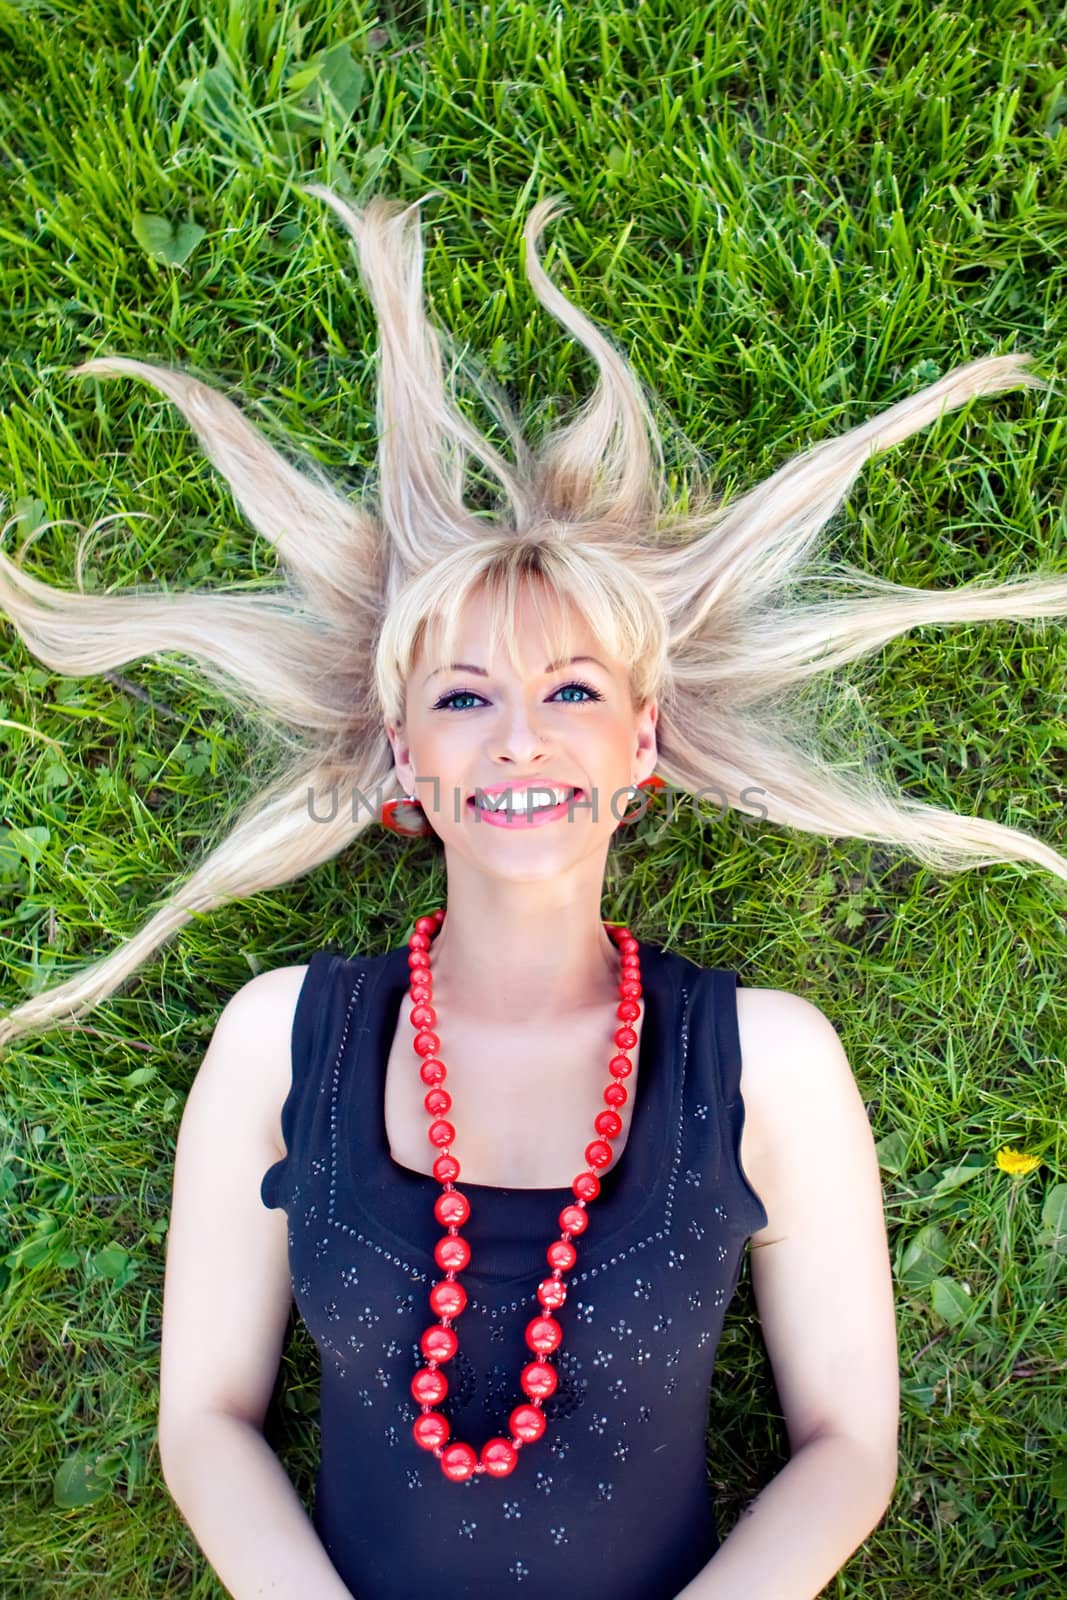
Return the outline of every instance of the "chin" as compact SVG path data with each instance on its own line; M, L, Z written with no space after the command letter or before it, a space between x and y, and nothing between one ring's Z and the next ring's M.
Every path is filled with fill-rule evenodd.
M569 852L562 849L545 847L531 849L521 846L511 859L507 858L507 839L503 841L499 850L482 850L477 839L473 846L468 833L462 840L445 844L446 869L449 873L472 870L498 883L545 883L557 881L571 870L586 869L591 852L586 841L586 848ZM600 861L601 870L605 869L609 840L604 840L602 850L592 852ZM484 824L477 835L499 832ZM524 859L520 859L520 851L525 851Z

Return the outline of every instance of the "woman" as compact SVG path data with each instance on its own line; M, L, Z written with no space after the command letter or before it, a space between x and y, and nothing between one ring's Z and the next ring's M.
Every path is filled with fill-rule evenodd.
M784 593L811 564L817 536L868 458L975 396L1037 382L1020 356L977 360L839 438L805 452L724 510L698 484L689 513L667 515L662 449L644 398L621 357L544 275L535 249L554 202L537 204L525 227L532 290L599 364L591 403L531 454L504 399L484 377L468 374L514 444L514 467L450 404L421 295L422 248L412 209L378 198L361 212L316 186L354 236L381 330L378 517L285 462L222 396L177 372L117 358L87 362L78 373L141 375L176 401L255 527L275 542L290 579L277 594L62 596L3 560L1 601L30 648L56 670L91 673L161 649L193 654L243 705L287 731L293 759L128 946L4 1018L0 1040L90 1009L192 915L302 875L344 848L373 819L441 841L448 885L445 904L397 908L398 942L380 954L316 950L308 963L261 973L227 1002L188 1099L179 1135L164 1298L159 1449L169 1489L228 1591L384 1600L431 1591L445 1600L546 1584L628 1600L814 1597L879 1521L895 1485L899 1388L892 1285L873 1136L837 1033L822 1012L797 994L752 988L601 919L605 862L629 794L664 787L657 804L693 795L814 833L882 840L946 870L1019 859L1067 877L1066 858L1024 832L894 795L870 775L836 769L799 694L808 680L920 623L1063 616L1067 581L1054 575L943 592L907 589L849 569L832 575L865 593L802 603ZM704 1474L705 1403L721 1328L749 1244L752 1285L793 1454L720 1546ZM293 1298L322 1355L322 1456L311 1519L262 1434ZM510 507L490 529L462 499L468 450L497 477Z

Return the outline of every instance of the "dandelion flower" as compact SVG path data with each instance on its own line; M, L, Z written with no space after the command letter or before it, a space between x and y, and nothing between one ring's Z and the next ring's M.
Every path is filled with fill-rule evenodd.
M1020 1175L1029 1173L1041 1164L1039 1157L1015 1150L1010 1147L1004 1147L997 1152L996 1163L999 1168L1008 1173Z

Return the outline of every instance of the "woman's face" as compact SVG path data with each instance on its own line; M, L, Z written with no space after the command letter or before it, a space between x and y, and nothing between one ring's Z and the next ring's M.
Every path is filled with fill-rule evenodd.
M498 660L487 659L487 607L481 591L469 602L456 641L455 660L466 665L454 669L424 650L406 683L405 726L385 725L405 794L416 795L448 853L450 875L462 858L480 871L514 880L549 879L598 857L602 869L611 837L633 797L630 786L651 774L657 761L655 700L639 710L633 709L626 667L607 656L578 614L573 614L575 654L597 659L567 662L545 672L551 658L527 591L521 596L518 650L525 675L516 674L503 652ZM543 789L562 789L570 799L540 816L519 809L522 793L530 785L537 800L550 799ZM496 812L477 811L474 798L494 801Z

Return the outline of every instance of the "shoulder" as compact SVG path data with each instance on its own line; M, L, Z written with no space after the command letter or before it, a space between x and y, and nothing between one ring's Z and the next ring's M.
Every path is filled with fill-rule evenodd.
M214 1032L233 1041L232 1059L242 1063L247 1076L247 1093L254 1114L265 1119L271 1141L281 1159L285 1152L281 1134L281 1111L291 1085L291 1036L296 1007L309 964L278 967L256 975L234 992L223 1008Z
M800 1028L805 1036L826 1036L826 1030L836 1031L826 1014L815 1004L798 994L773 988L743 987L739 985L736 991L739 1029L742 1045L748 1040L755 1048L770 1043L784 1044L788 1041L794 1028Z
M852 1074L836 1027L821 1009L801 995L773 988L736 988L739 1039L742 1059L742 1094L756 1121L780 1111L783 1104L806 1103L818 1080L825 1081Z
M228 1026L250 1029L258 1033L277 1026L278 1021L290 1008L294 1008L308 970L308 964L278 967L259 973L237 989L225 1004L219 1020L227 1019Z
M771 1216L775 1182L798 1155L807 1163L834 1138L831 1130L854 1124L862 1107L853 1072L836 1027L819 1007L798 994L772 989L739 987L736 992L741 1063L741 1095L745 1105L744 1165Z

